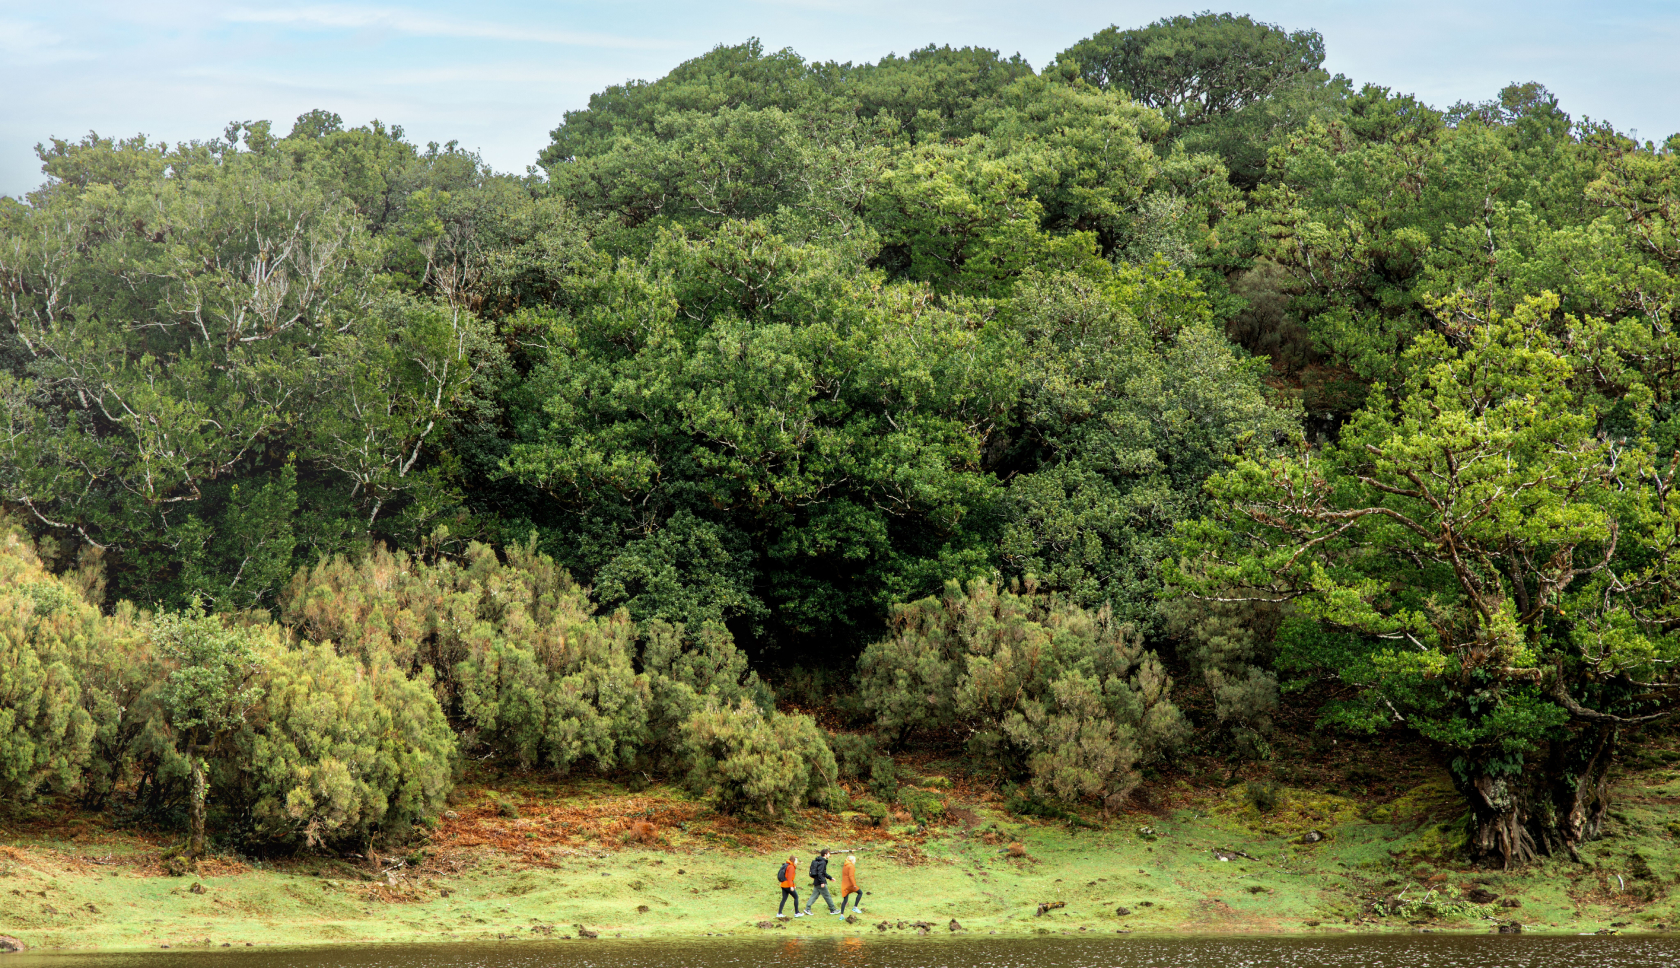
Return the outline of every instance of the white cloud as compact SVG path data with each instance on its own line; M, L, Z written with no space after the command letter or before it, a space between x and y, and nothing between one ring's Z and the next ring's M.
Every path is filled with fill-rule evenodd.
M668 49L674 45L665 41L580 31L559 30L535 26L515 25L439 17L404 9L329 5L317 5L293 9L264 9L242 8L223 13L222 20L237 23L266 24L306 29L337 30L385 30L419 36L480 39L614 49Z

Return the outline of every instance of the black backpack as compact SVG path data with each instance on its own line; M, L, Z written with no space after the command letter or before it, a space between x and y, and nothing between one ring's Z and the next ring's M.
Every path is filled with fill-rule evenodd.
M824 871L826 873L826 862L823 858L819 857L812 860L809 870L809 875L813 881L819 880L819 864L823 865Z
M782 885L788 878L787 876L789 864L785 862L778 868L777 881L778 886Z

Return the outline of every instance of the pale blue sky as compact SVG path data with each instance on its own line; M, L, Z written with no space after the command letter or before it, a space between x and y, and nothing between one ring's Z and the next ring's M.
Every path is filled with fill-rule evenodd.
M352 125L376 118L403 125L417 141L457 139L498 169L519 171L531 163L565 110L582 106L596 89L631 78L653 78L716 45L758 36L771 48L790 46L808 58L863 61L933 43L984 46L1024 55L1038 67L1075 41L1109 25L1138 26L1163 16L1212 7L1325 34L1331 70L1419 95L1437 105L1488 98L1507 82L1534 79L1551 86L1571 114L1602 118L1654 140L1680 130L1680 0L1482 2L1442 0L1382 3L1359 0L1260 0L1248 3L1043 0L1007 3L990 0L732 0L707 3L625 0L615 3L391 0L362 3L186 0L0 0L0 194L19 194L41 180L31 147L50 136L147 134L173 141L216 136L228 120L271 119L283 133L296 115L318 106L338 112Z

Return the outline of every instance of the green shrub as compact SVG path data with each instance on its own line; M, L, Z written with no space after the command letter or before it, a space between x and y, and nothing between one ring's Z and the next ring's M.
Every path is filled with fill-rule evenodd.
M505 548L505 561L486 545L472 544L462 560L430 562L379 547L359 561L333 557L298 573L282 597L282 617L306 638L337 642L340 650L370 662L383 655L412 675L431 667L445 706L460 711L459 727L492 750L525 767L542 765L564 773L579 765L608 769L637 765L660 769L678 768L679 733L708 702L731 707L746 697L767 708L771 698L722 627L687 628L656 620L639 627L624 610L601 616L587 593L547 556L528 545Z
M1271 813L1278 808L1283 798L1282 790L1276 782L1269 780L1265 781L1248 781L1245 786L1245 798L1261 814Z
M1029 781L1037 796L1069 801L1092 797L1114 802L1138 782L1134 766L1176 748L1188 735L1188 725L1170 698L1172 680L1132 628L1114 620L1109 610L1088 611L1037 591L1031 580L1007 589L977 580L965 589L952 581L941 597L893 607L893 635L868 646L859 662L860 694L875 712L879 727L901 737L916 730L966 736L970 756L1008 778Z
M912 788L904 788L900 790L899 802L912 816L918 823L926 825L946 816L946 799L939 794L929 791Z
M840 778L851 780L869 779L877 754L877 743L873 736L850 733L831 734L828 738L830 747L835 757Z
M853 803L852 809L868 817L875 826L882 826L890 814L889 808L883 803L873 800L860 800Z
M891 758L886 756L876 756L871 759L868 787L876 797L889 803L896 802L899 797L901 772Z
M231 775L235 786L221 795L251 815L254 837L266 843L306 846L364 842L376 833L393 840L405 839L412 828L440 812L454 779L456 741L426 678L409 680L385 658L369 669L354 658L337 655L330 646L273 650L264 657L262 706L234 741Z
M89 758L96 725L84 706L78 671L89 654L99 649L100 616L77 592L48 574L25 537L0 527L0 799L28 799L43 785L64 789L76 785Z
M689 719L683 747L688 760L688 784L695 793L709 796L718 812L778 816L810 803L837 810L845 801L837 782L837 766L820 730L809 716L765 712L746 698L733 707L711 704Z

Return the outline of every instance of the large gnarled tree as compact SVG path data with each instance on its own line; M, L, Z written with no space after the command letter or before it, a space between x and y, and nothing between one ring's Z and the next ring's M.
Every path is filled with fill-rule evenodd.
M1680 507L1673 489L1679 455L1664 455L1641 434L1640 390L1629 393L1633 432L1610 434L1564 342L1542 326L1556 308L1555 297L1532 299L1506 320L1459 319L1457 328L1419 338L1404 358L1405 383L1390 394L1379 389L1334 446L1317 453L1245 461L1211 483L1219 509L1213 517L1181 528L1183 558L1169 569L1181 588L1198 597L1290 602L1294 617L1281 636L1286 661L1328 669L1359 688L1359 699L1332 714L1344 724L1371 727L1402 722L1449 753L1456 782L1474 810L1471 852L1509 867L1559 849L1570 852L1599 833L1608 805L1607 771L1623 728L1671 713L1675 699L1677 540Z

